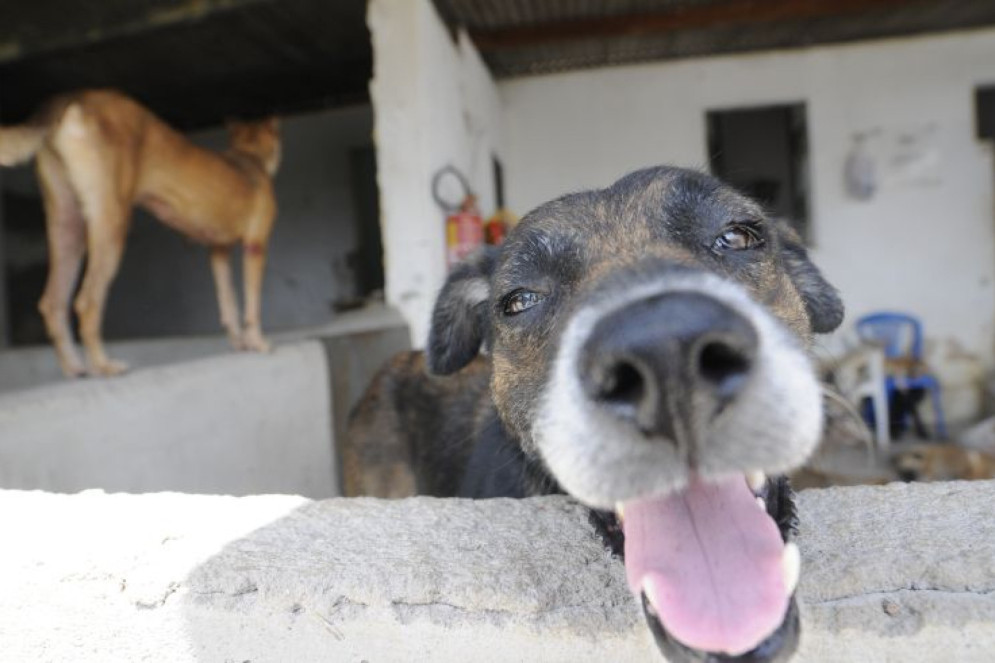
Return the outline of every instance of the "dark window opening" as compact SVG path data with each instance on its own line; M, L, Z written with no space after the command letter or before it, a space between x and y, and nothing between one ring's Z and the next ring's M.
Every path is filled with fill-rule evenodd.
M39 195L35 191L2 189L1 199L4 240L0 257L5 274L3 280L6 287L6 338L9 345L29 345L45 343L47 339L42 318L38 311L38 301L44 288L48 271L48 251L44 213ZM72 325L76 322L72 315Z
M809 228L807 127L804 103L764 107L711 111L707 113L707 135L710 165L712 173L764 205L771 215L788 220L805 241L809 242Z
M995 139L995 84L981 87L975 89L975 109L977 137L980 139Z
M371 145L352 149L349 155L350 178L355 211L356 235L359 244L350 257L350 265L354 272L357 294L361 300L383 290L385 281L383 266L383 249L380 222L379 193L377 183L377 165L375 148Z

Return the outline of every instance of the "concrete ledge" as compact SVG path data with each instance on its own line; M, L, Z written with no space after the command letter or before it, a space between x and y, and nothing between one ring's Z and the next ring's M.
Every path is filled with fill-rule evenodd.
M134 371L114 379L59 380L20 391L3 391L4 386L41 377L30 366L47 361L56 370L51 349L0 352L0 488L72 492L92 488L128 492L175 491L242 495L285 492L321 499L339 494L334 441L345 435L346 415L371 378L389 356L409 347L408 331L396 312L379 306L346 315L325 327L281 333L275 353L262 355L228 352L220 339L166 339L125 344L117 356L140 359ZM221 353L190 360L190 356L215 350Z
M620 562L608 558L589 528L583 509L564 498L470 502L421 498L392 502L365 499L313 502L291 497L214 497L168 494L134 496L87 493L74 496L0 491L0 532L18 545L3 547L0 584L0 661L380 661L653 661L659 659L627 591ZM990 661L995 641L995 482L819 489L801 494L803 574L800 588L804 634L798 661Z
M112 341L107 344L110 356L128 363L132 370L136 371L214 356L229 356L233 354L226 337L220 333L209 336L167 337ZM270 339L277 347L307 340L337 338L366 334L375 334L383 330L402 329L407 337L406 324L397 310L381 305L372 304L367 308L340 314L333 321L321 326L281 331L270 334ZM66 383L58 366L53 349L47 345L0 349L0 393L36 388L46 384L57 385ZM406 338L402 346L407 347L409 343Z
M89 488L137 492L164 490L236 494L275 492L297 493L317 498L338 495L333 451L331 401L326 353L320 342L312 341L279 347L272 355L229 354L139 371L112 379L70 381L25 391L0 394L0 487L73 492Z

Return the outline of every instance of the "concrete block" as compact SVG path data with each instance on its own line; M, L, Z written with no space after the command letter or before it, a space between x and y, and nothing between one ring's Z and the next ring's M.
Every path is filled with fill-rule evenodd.
M339 470L337 485L341 487L341 441L346 439L349 414L383 364L398 352L410 349L410 335L406 326L399 324L397 326L363 330L356 330L351 333L322 337L322 342L326 350L331 380L333 432L336 443L336 466Z
M221 339L197 338L145 340L115 345L111 352L134 362L135 370L119 378L67 381L55 376L54 353L48 348L0 352L0 487L70 492L91 488L128 492L173 491L234 494L291 493L319 499L340 494L334 441L344 435L347 413L386 358L411 346L408 331L398 313L384 306L373 306L341 316L327 326L283 332L275 337L277 351L265 356L229 352ZM37 380L54 382L15 390Z
M73 496L0 490L0 531L17 545L0 550L0 661L274 661L529 661L660 661L626 586L620 561L608 557L588 524L584 509L565 497L477 501L418 498L391 502L369 499L310 501L284 496L109 495L93 492ZM990 661L995 647L995 482L817 489L800 494L803 638L797 661Z
M0 487L72 492L90 488L134 492L167 490L242 495L260 493L296 493L320 499L338 494L332 435L331 399L325 351L318 341L281 346L270 355L228 354L144 370L111 379L64 382L37 389L0 394Z

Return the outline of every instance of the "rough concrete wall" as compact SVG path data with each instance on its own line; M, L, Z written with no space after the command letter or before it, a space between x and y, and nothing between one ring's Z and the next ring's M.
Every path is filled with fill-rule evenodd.
M353 661L660 661L627 588L621 563L607 556L588 525L584 510L566 498L472 501L421 498L392 502L364 499L312 502L290 497L211 497L169 494L136 496L89 493L73 496L0 491L0 531L19 545L4 548L4 571L0 579L0 661L50 660L95 661ZM995 481L816 490L800 494L802 577L799 591L804 635L797 661L990 661L995 647Z

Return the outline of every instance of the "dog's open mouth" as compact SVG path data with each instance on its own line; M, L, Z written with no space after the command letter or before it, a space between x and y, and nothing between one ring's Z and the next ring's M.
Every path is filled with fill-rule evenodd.
M767 479L760 473L708 482L694 477L684 489L661 497L635 499L619 505L617 512L624 534L624 556L628 586L642 602L646 617L661 648L694 660L775 660L793 652L797 637L797 611L792 597L799 578L800 560L797 545L787 540L793 525L794 509L786 479Z

